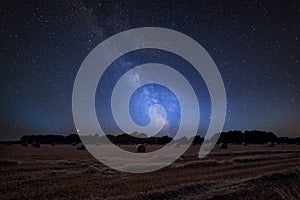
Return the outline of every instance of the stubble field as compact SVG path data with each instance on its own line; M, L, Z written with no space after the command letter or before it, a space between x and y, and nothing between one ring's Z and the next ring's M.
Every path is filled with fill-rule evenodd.
M0 199L290 199L300 199L300 145L277 145L273 147L267 147L263 145L229 145L227 150L215 148L204 160L196 158L200 146L192 146L183 156L170 166L155 172L140 174L132 174L116 171L105 166L95 159L85 150L81 151L70 145L41 145L40 149L31 146L25 147L18 145L0 145ZM124 146L121 148L134 150L135 146ZM150 145L147 149L158 148Z

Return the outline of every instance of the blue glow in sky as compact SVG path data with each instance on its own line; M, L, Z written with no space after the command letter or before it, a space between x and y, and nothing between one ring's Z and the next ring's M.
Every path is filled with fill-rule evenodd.
M89 1L63 2L38 2L0 1L0 24L0 58L1 62L0 75L1 88L0 109L0 139L18 139L23 135L34 133L58 133L65 134L76 133L72 113L72 90L76 74L82 62L89 52L102 41L119 32L138 27L163 27L179 31L193 38L205 48L218 67L224 81L227 97L227 114L224 130L260 130L271 131L280 136L300 136L300 66L300 56L299 1L231 1L219 3L211 1L98 1L94 4ZM198 99L201 112L199 134L205 133L210 117L210 98L206 87L201 77L188 62L168 52L148 49L122 56L111 65L100 81L96 96L96 109L99 122L107 132L120 132L114 122L110 108L110 95L117 80L126 72L136 66L146 63L161 63L172 67L185 76L194 89ZM139 119L145 111L140 104L130 106L133 118L138 123L146 123L147 119ZM144 87L157 94L167 94L166 90L153 86ZM141 92L137 91L131 102L138 100ZM171 94L159 98L163 99L172 98Z
M142 87L135 91L131 98L129 107L131 116L133 116L133 120L140 126L145 126L150 123L149 110L153 105L158 104L165 108L167 114L166 119L162 118L161 120L166 120L165 124L165 128L161 134L170 134L171 136L177 131L180 121L180 106L178 100L174 94L170 90L163 86L156 84L149 84Z

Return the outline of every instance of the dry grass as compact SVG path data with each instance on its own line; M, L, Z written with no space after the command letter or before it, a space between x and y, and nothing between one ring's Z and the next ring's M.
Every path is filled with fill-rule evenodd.
M30 146L24 147L17 145L0 145L0 199L300 199L300 145L278 145L272 148L261 145L252 145L246 146L236 145L230 146L226 149L215 149L205 158L201 160L197 158L199 147L193 146L176 162L170 166L159 171L143 174L131 174L115 171L105 166L96 160L86 151L78 151L74 146L62 145L53 146L43 145L38 149ZM136 146L124 146L121 148L133 150ZM151 146L152 150L160 147Z

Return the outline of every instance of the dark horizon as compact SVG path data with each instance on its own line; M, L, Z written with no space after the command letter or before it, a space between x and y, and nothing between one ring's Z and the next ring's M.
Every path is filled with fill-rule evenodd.
M245 131L235 130L225 132L221 132L220 137L217 143L223 143L240 144L244 143L255 144L265 144L268 142L276 142L279 144L300 144L300 137L283 137L279 136L275 133L266 131L258 130L249 130ZM75 133L75 134L69 133L71 134L34 134L24 135L20 138L16 140L0 140L0 144L10 142L15 143L26 142L30 143L34 142L38 142L42 144L70 144L77 143L81 142L81 137L85 139L85 144L97 144L97 138L102 137L98 133L81 136ZM113 134L105 134L114 144L125 144L129 143L130 144L136 143L159 144L147 139L155 138L158 139L167 138L167 140L163 140L162 144L166 144L172 140L172 138L166 135L162 136L150 136L145 137L145 134L136 132L129 134L125 133ZM205 138L198 135L196 135L193 144L199 144L201 145ZM137 138L136 135L144 134L143 138ZM188 137L185 139L189 140L192 139ZM180 141L182 138L176 140ZM43 142L39 141L42 140Z

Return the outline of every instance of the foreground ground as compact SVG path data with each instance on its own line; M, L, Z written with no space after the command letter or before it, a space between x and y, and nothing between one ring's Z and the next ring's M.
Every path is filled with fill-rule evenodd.
M274 147L267 147L263 145L251 145L247 146L235 145L229 145L228 149L215 149L204 159L197 159L199 147L193 146L177 161L170 166L159 171L143 174L132 174L115 171L103 165L92 157L87 151L76 150L74 146L68 145L59 145L55 146L43 145L38 149L31 146L25 147L18 145L0 145L0 199L300 199L300 145L278 145ZM135 146L124 146L126 150Z

